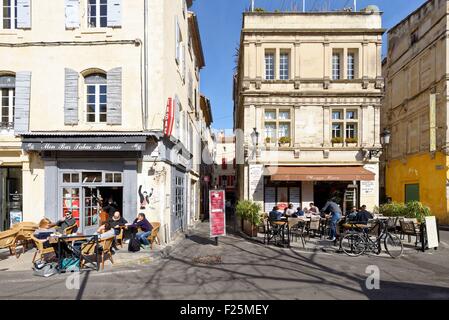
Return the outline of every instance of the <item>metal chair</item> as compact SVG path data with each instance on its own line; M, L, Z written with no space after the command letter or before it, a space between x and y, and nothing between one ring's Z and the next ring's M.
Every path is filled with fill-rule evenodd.
M418 239L421 235L421 233L420 228L416 225L414 220L407 220L405 219L400 221L401 229L401 239L404 239L407 234L408 238L408 241L410 244L411 240L411 236L415 236L415 246L419 245L418 244Z
M298 218L290 218L288 222L289 223L290 235L293 241L293 237L295 237L297 241L299 237L301 239L304 249L306 244L305 235L305 221L302 220Z
M310 234L313 230L314 236L315 238L317 232L318 233L321 235L321 231L320 233L321 227L321 218L319 217L313 217L309 218L311 219L309 224L307 228L307 233L310 240Z

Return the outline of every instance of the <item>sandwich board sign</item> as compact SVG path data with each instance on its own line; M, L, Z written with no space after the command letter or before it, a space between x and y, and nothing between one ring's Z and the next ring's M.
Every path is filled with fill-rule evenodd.
M209 192L210 208L210 215L209 213L210 221L210 238L216 238L217 242L219 236L226 236L226 226L225 203L225 190L214 190Z
M427 242L428 246L426 246L430 249L433 248L437 248L439 245L439 239L437 225L435 216L428 216L430 217L425 217L425 229Z

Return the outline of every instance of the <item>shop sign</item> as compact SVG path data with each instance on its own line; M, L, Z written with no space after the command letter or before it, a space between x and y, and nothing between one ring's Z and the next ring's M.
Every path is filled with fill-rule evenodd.
M139 143L132 143L128 144L124 143L53 143L50 142L46 143L23 143L23 150L52 151L143 151L146 145Z
M428 248L436 248L439 246L438 231L436 222L436 218L435 216L431 216L429 217L425 217L425 224L426 236L428 244Z
M168 100L166 108L166 114L164 120L164 132L165 136L170 137L172 134L174 123L174 105L173 100L172 98L168 98Z
M373 194L375 191L375 182L373 181L361 181L361 193L364 194Z
M225 190L214 190L209 192L210 208L210 215L209 213L210 221L210 237L212 238L220 236L226 236L226 226L225 203Z

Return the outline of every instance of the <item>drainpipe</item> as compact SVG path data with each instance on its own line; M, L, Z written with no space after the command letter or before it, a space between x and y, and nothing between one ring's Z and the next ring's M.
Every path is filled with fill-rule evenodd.
M148 131L148 41L148 1L144 1L144 123L144 131Z

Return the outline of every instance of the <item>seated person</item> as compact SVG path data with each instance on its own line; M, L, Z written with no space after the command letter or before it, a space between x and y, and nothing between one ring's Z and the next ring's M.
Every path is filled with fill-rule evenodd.
M358 211L356 207L353 207L351 211L346 215L346 220L347 222L351 222L355 221L358 213Z
M38 227L33 234L37 239L41 239L40 235L43 234L47 235L47 234L56 232L56 230L55 228L51 228L52 222L47 218L43 218L39 223Z
M281 220L281 219L283 215L279 210L279 207L275 206L271 212L269 214L269 219L275 221Z
M364 205L360 208L362 209L357 213L355 220L358 224L368 224L369 219L373 219L373 215L368 211L366 209L366 205Z
M309 206L309 208L306 208L308 214L313 215L320 215L320 210L313 204L315 203L310 203Z
M296 214L296 210L295 212L293 204L290 203L288 207L285 210L284 215L287 217L292 217L292 215Z
M115 232L110 223L109 222L105 222L98 228L96 233L95 234L99 235L99 240L108 238L114 236L115 238Z
M296 213L295 212L296 217L301 217L305 215L305 213L300 206L299 208L298 206Z
M70 211L68 211L65 216L64 219L57 221L56 224L50 224L50 227L56 227L56 231L60 233L63 233L65 229L76 224L76 219L72 217L72 212Z
M137 217L134 221L133 224L129 225L128 228L139 228L142 230L136 234L137 239L147 248L150 244L147 238L151 234L153 227L150 222L146 219L146 217L144 213L139 213Z
M115 235L119 235L120 233L120 226L124 226L128 223L121 215L119 211L115 211L115 212L112 218L108 221L111 226L115 231Z

